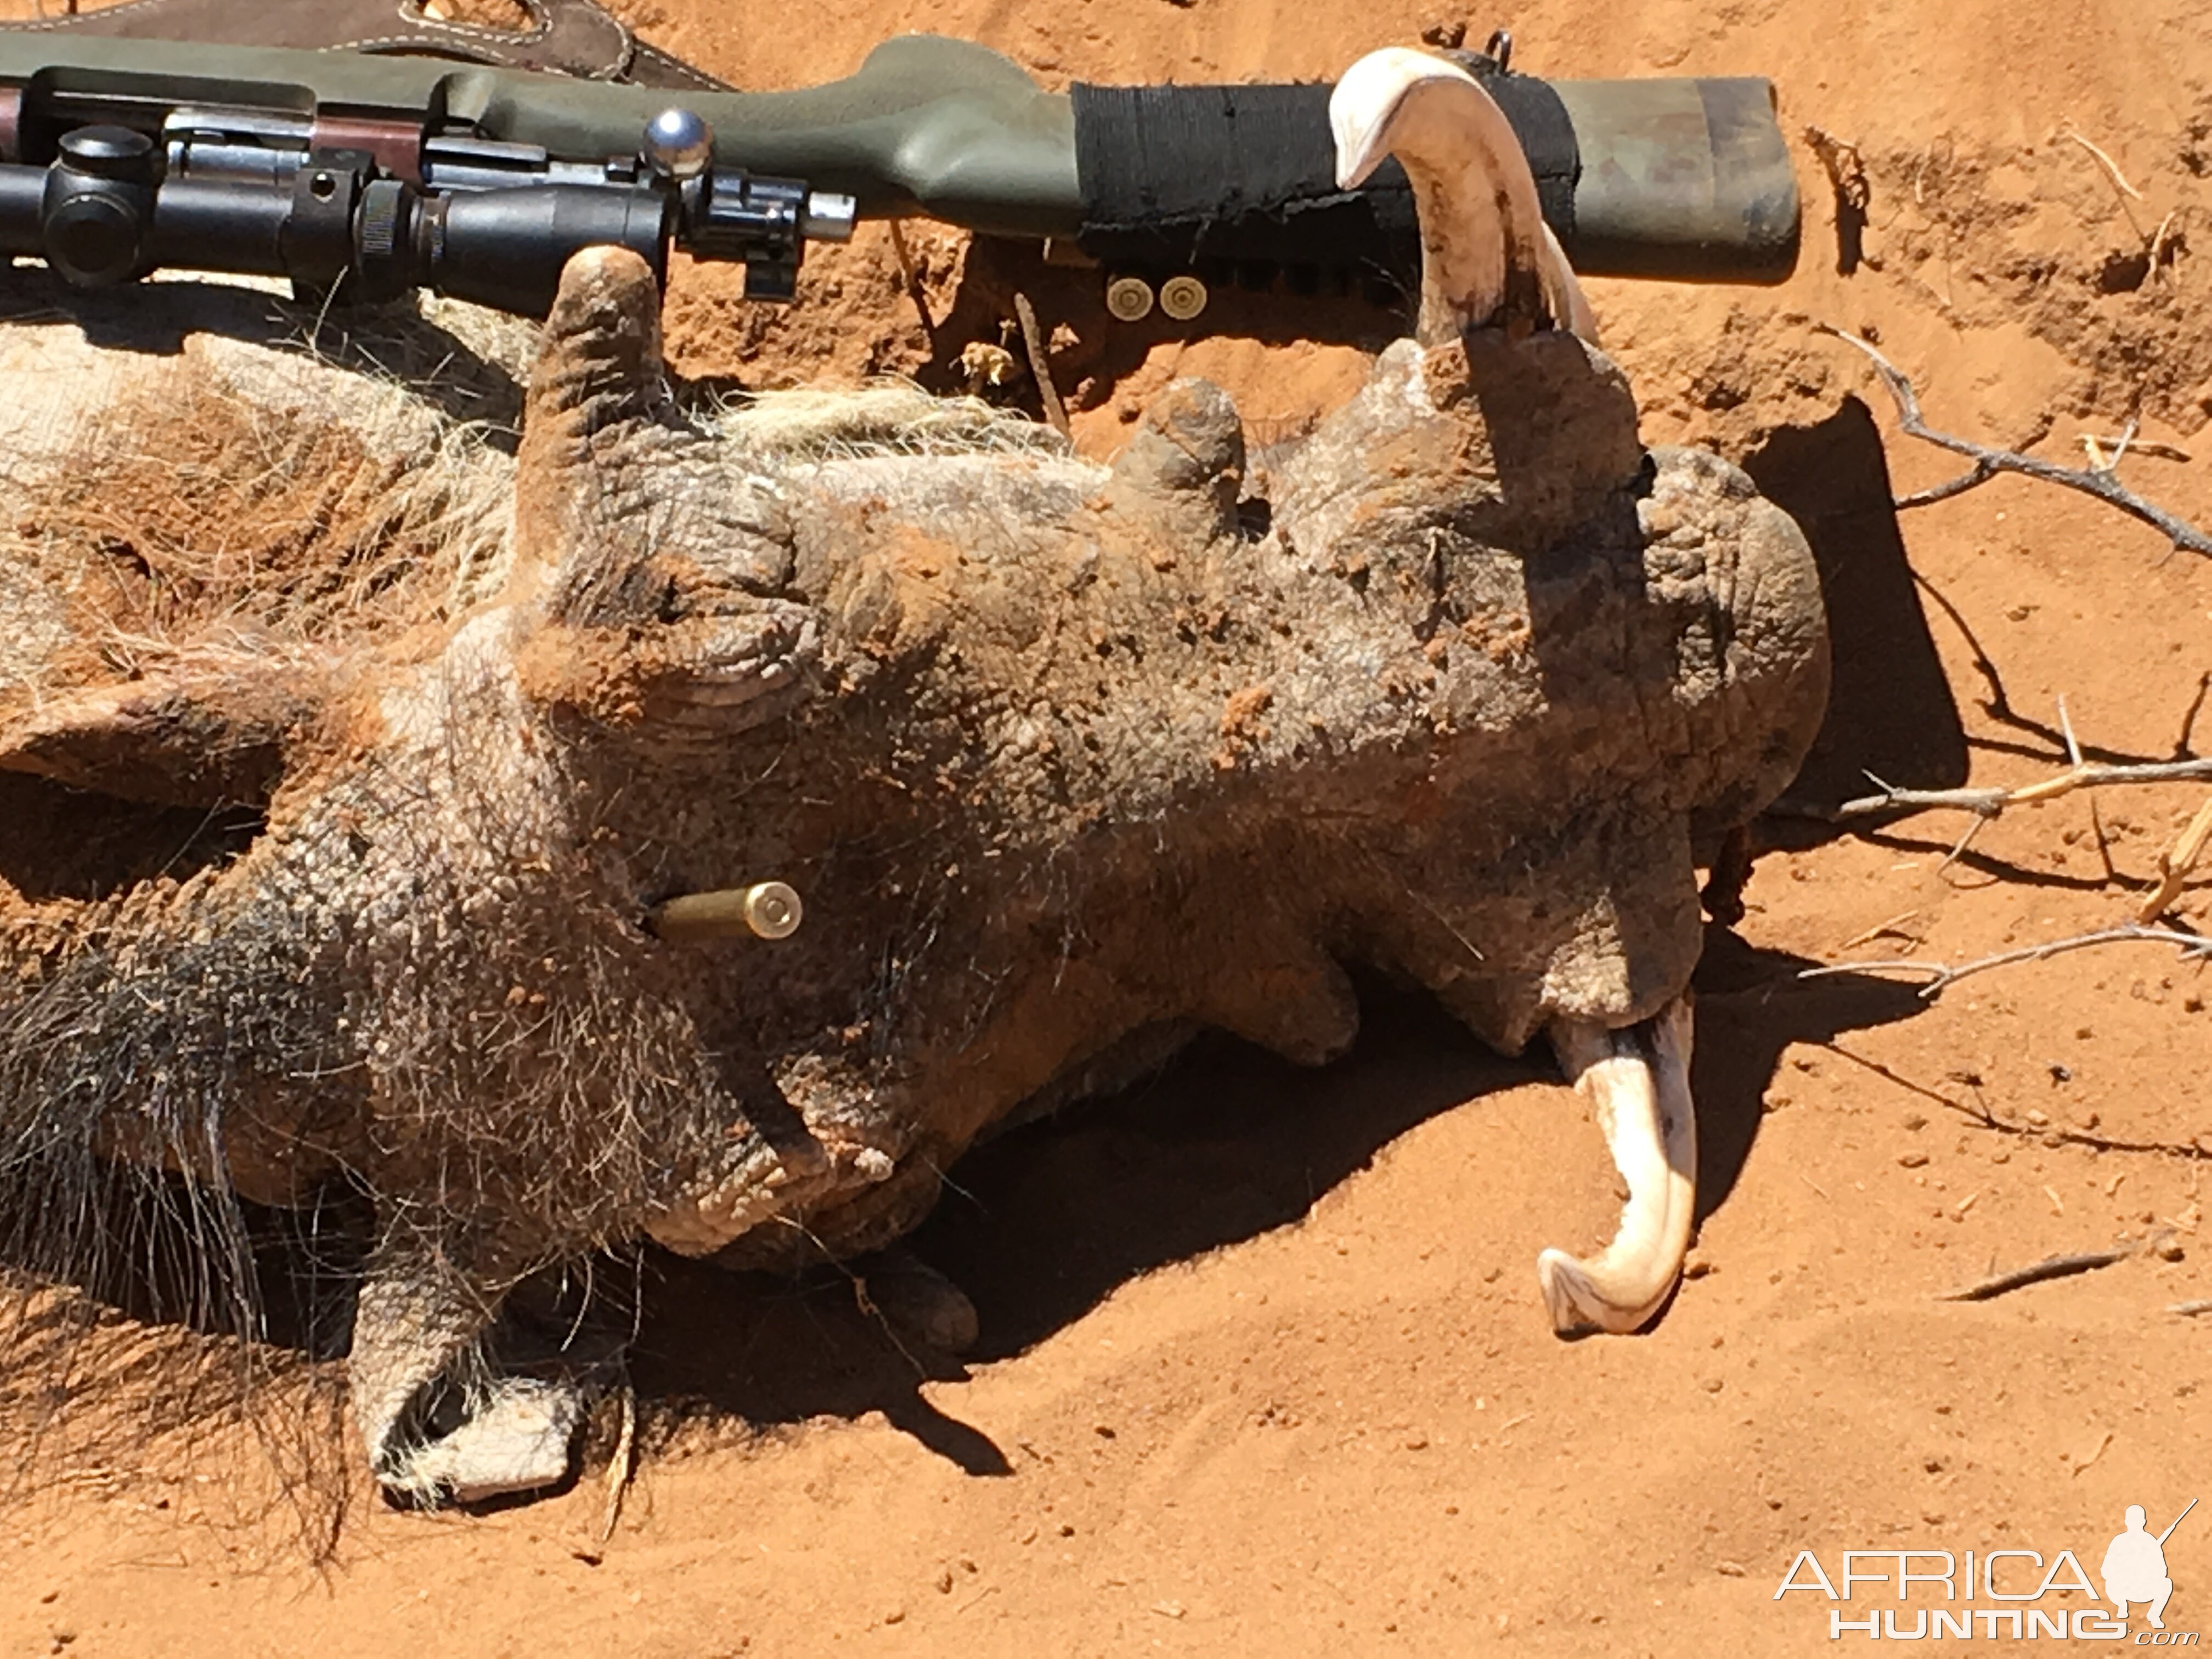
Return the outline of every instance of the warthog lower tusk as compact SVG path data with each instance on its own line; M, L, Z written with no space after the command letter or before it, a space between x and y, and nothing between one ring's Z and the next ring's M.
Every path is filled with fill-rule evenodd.
M1589 1097L1629 1193L1614 1238L1601 1255L1588 1261L1555 1249L1541 1252L1538 1277L1555 1328L1563 1334L1586 1328L1626 1334L1646 1323L1674 1287L1687 1249L1696 1203L1695 1114L1688 1080L1692 1038L1692 1002L1686 992L1644 1023L1616 1030L1583 1021L1556 1020L1548 1031L1554 1050L1577 1090Z
M665 942L687 944L732 938L755 937L770 940L786 939L797 931L804 916L799 893L782 881L767 881L744 887L678 896L654 908L648 919L653 932Z

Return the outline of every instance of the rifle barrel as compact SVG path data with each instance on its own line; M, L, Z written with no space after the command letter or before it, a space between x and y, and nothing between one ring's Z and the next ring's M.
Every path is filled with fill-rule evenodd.
M2184 1510L2159 1535L2158 1541L2161 1546L2196 1505L2198 1499L2192 1498Z

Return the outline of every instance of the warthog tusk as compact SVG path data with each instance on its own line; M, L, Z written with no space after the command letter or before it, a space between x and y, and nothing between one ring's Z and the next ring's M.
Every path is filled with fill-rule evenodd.
M1541 1252L1538 1278L1556 1330L1564 1334L1590 1328L1613 1333L1630 1333L1649 1321L1677 1281L1689 1241L1696 1203L1695 1115L1688 1075L1693 1034L1691 998L1685 993L1644 1023L1616 1030L1584 1021L1558 1020L1548 1030L1554 1051L1577 1091L1588 1097L1629 1192L1615 1237L1600 1255L1588 1261L1555 1249Z
M1595 316L1556 238L1543 220L1538 189L1523 149L1509 119L1476 79L1453 63L1407 48L1384 48L1357 60L1340 78L1328 103L1340 189L1354 189L1389 155L1398 159L1413 191L1423 244L1420 304L1414 336L1425 347L1449 343L1466 330L1501 322L1516 338L1543 319L1595 343Z
M767 881L744 887L678 896L654 908L648 919L653 932L666 943L690 944L731 938L756 937L770 941L787 938L798 930L805 913L799 894L781 881Z

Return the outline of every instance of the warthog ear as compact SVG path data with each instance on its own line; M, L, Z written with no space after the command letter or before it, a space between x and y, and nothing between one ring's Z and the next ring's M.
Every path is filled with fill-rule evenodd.
M141 803L208 808L265 802L283 770L287 738L313 714L317 701L306 671L279 659L225 653L183 656L143 678L58 694L17 712L0 713L0 768Z

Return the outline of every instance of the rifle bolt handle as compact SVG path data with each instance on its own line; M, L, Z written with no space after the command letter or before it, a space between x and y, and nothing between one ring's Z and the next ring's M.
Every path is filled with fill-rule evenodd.
M79 288L100 288L134 280L144 271L143 250L152 220L161 159L145 134L107 125L74 128L61 137L59 161L46 174L40 207L40 235L47 263L67 282Z
M151 186L156 182L161 167L149 138L133 130L110 125L91 125L73 129L63 134L58 145L62 161L74 172L90 177Z
M713 157L713 133L706 120L691 110L672 106L653 117L645 130L641 155L647 167L661 176L679 180L691 179L704 172Z

